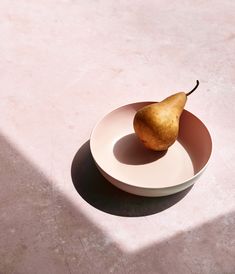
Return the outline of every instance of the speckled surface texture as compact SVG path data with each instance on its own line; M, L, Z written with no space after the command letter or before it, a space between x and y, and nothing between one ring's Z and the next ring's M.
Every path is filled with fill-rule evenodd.
M231 274L235 272L235 168L234 164L235 146L234 113L235 91L234 55L235 49L235 1L150 1L38 0L1 0L0 7L0 201L0 274L72 274L121 273L132 274L153 273L180 274L184 273ZM89 136L94 125L104 114L121 105L137 101L160 100L175 91L188 90L194 86L196 79L201 80L200 89L188 99L186 109L198 116L207 126L213 138L213 154L208 168L192 188L182 193L166 198L141 198L126 194L116 189L104 180L95 167L89 149Z

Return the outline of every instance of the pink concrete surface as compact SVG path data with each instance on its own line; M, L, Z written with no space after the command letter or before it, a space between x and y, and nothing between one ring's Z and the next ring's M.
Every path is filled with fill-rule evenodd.
M235 240L235 168L234 164L235 146L234 113L235 91L234 57L235 45L235 1L173 1L133 0L127 1L31 0L0 0L0 9L0 187L0 273L6 274L115 273L141 274L146 273L204 273L209 274L234 273ZM136 197L120 191L107 182L96 169L89 150L89 137L94 124L109 111L122 105L138 101L159 101L173 92L191 89L198 78L201 84L197 91L189 97L186 108L200 118L210 130L213 141L213 154L208 168L191 189L170 197L153 199Z

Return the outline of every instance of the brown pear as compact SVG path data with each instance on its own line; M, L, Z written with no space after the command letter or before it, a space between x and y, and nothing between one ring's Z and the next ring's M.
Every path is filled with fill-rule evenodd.
M180 117L182 113L187 100L187 96L193 92L197 87L198 87L199 83L198 80L196 85L191 91L187 93L183 92L179 92L175 94L168 97L162 101L158 103L153 103L142 108L138 110L134 118L133 124L135 132L144 145L148 148L156 151L160 151L167 150L176 140L178 136L179 128Z

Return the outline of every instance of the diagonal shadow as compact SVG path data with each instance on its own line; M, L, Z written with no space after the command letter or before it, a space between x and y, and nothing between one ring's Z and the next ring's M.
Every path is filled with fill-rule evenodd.
M77 152L72 162L71 173L73 183L78 193L90 204L98 209L111 214L119 216L134 217L145 216L161 212L172 206L185 197L192 187L189 188L176 194L164 197L143 197L130 194L123 191L110 184L99 172L95 164L90 150L89 141L87 141Z
M1 184L0 199L0 274L10 274L14 273L21 274L34 274L101 273L101 269L113 269L122 267L122 258L120 249L106 237L99 228L88 220L82 213L77 206L75 206L61 193L53 187L53 183L49 180L12 145L4 137L0 135L0 180ZM112 256L106 260L103 256L105 250L111 252ZM96 268L98 272L94 272Z
M96 224L91 222L79 209L79 205L73 203L53 187L53 183L47 178L12 145L4 137L0 135L0 181L1 185L0 202L0 274L7 274L13 273L18 274L72 274L125 273L130 274L155 273L159 274L170 273L178 274L185 273L230 273L234 273L235 266L234 257L235 253L234 242L235 235L234 224L235 216L234 212L217 218L192 229L178 234L174 236L130 253L122 249L117 242L113 242ZM104 220L111 216L105 214ZM153 228L152 233L157 233Z

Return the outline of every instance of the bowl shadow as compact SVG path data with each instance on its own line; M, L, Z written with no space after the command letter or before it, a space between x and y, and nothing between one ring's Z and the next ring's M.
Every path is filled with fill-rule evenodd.
M114 155L117 160L122 163L129 165L141 165L149 163L156 161L161 158L166 154L167 150L163 151L155 151L145 148L144 146L134 132L125 136L119 139L115 144L113 150Z
M126 217L137 217L155 214L167 209L183 199L192 188L192 186L180 192L169 196L159 197L143 197L127 193L117 188L107 181L101 174L96 166L91 154L89 141L87 141L79 149L73 159L71 169L71 176L75 188L81 197L92 206L104 212L114 215Z

